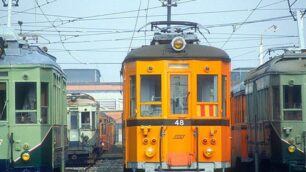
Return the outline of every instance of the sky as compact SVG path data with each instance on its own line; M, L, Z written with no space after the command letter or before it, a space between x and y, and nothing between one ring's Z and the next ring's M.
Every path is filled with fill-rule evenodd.
M99 69L102 82L121 82L120 73L121 63L129 51L134 48L149 44L154 32L148 27L138 32L140 28L149 22L166 20L166 9L159 0L44 0L19 0L18 7L13 7L12 22L12 28L18 33L26 35L29 43L35 45L48 48L48 52L57 58L57 61L63 69ZM288 0L179 0L176 7L172 7L172 21L189 21L198 23L205 28L201 30L206 39L202 35L198 34L201 44L217 47L225 50L232 60L232 69L240 67L255 67L259 65L259 46L262 34L263 49L287 46L299 46L297 23L289 11ZM298 0L290 7L294 14L296 10L306 10L306 0ZM0 26L7 26L7 7L0 6ZM265 61L274 56L283 53L280 51L265 54ZM304 35L306 35L306 25L304 21ZM21 28L17 21L22 21ZM278 29L272 29L274 24ZM290 4L296 0L289 0Z

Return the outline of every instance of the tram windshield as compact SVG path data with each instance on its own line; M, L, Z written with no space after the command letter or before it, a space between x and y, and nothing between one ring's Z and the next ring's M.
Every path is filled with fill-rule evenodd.
M17 82L15 85L15 98L16 118L16 123L37 123L36 108L37 101L36 98L36 83L34 82L24 82L26 83L21 82Z
M81 112L81 124L83 129L90 129L90 112Z
M302 104L301 89L301 85L292 85L294 86L288 85L284 85L283 87L283 91L284 99L283 97L284 105L284 120L302 120Z
M172 75L170 81L170 87L171 95L170 99L171 105L171 114L187 114L188 112L188 98L189 94L188 89L188 76L184 75Z
M0 120L6 120L6 108L7 104L6 95L6 83L0 83Z
M151 75L149 76L141 76L141 116L160 116L161 114L161 79L160 75Z

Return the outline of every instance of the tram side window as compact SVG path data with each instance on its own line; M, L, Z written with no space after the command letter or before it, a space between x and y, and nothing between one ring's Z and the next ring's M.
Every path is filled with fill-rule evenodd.
M171 105L171 114L187 114L188 112L188 98L189 94L188 89L188 76L180 75L172 75L170 81L170 89L171 95L170 99Z
M130 79L130 117L135 117L136 115L136 78L135 76L131 76Z
M226 117L226 112L227 114L226 110L227 108L226 103L227 105L227 99L225 98L227 98L226 94L227 94L226 90L227 92L226 87L227 89L226 85L227 87L227 78L226 76L222 76L222 117ZM241 114L240 115L241 117ZM241 120L240 121L241 123Z
M273 120L280 120L280 102L279 91L279 87L277 86L273 86L272 88L273 92L272 93L273 105L272 109L273 107Z
M160 75L151 75L149 76L141 76L141 116L160 116L161 114L161 79Z
M48 122L48 94L49 96L48 91L48 83L41 83L41 123L43 124L47 124Z
M7 115L6 114L6 108L7 104L6 97L6 83L0 83L0 120L6 120Z
M92 119L92 123L91 124L93 130L95 127L95 116L96 112L91 112Z
M197 80L197 101L200 102L217 102L217 76L209 75L198 75Z
M16 118L16 123L35 123L37 122L36 107L37 102L36 97L36 83L34 82L24 82L26 83L20 82L16 82L15 85L15 98Z
M84 129L90 129L90 112L81 112L81 125L83 126L80 126Z
M284 108L284 120L302 120L302 104L301 89L301 85L292 85L294 86L288 85L284 85L283 88L283 92L284 98L283 96Z

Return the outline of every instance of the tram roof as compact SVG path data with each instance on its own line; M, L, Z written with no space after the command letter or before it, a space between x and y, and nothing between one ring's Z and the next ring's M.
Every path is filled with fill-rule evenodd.
M170 44L158 44L160 45L155 45L143 46L143 47L132 50L126 57L123 63L132 61L141 60L190 60L194 59L205 60L221 60L226 62L230 62L230 59L228 55L225 51L218 48L213 47L209 46L194 44L187 44L184 50L180 52L177 52L173 50Z
M253 80L264 75L269 74L306 74L306 53L297 53L290 51L288 51L281 55L273 58L257 68L250 71L247 76L245 81Z
M0 65L34 65L47 66L51 66L56 69L62 73L64 73L63 72L60 67L56 62L56 58L40 49L38 46L31 46L19 44L17 41L12 41L9 43L9 47L4 49L5 53L0 57Z

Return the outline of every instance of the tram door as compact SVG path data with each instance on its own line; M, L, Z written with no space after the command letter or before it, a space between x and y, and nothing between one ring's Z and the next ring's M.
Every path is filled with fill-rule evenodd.
M0 80L0 153L0 159L10 159L10 153L8 128L8 117L7 113L8 99L7 97L8 93L7 86L7 82L5 82L2 80ZM0 172L2 168L2 166L5 170L9 166L8 161L6 162L0 163Z
M190 75L184 74L170 73L169 78L170 89L169 96L170 100L169 101L169 111L168 119L175 119L170 121L172 122L171 126L166 130L167 144L168 159L167 160L169 166L190 166L192 162L196 159L194 157L192 147L193 149L193 131L191 127L191 123L189 118L190 110Z
M80 135L79 130L79 126L78 111L71 111L70 114L70 137L69 135L70 139L70 142L78 142L80 137L79 137Z

